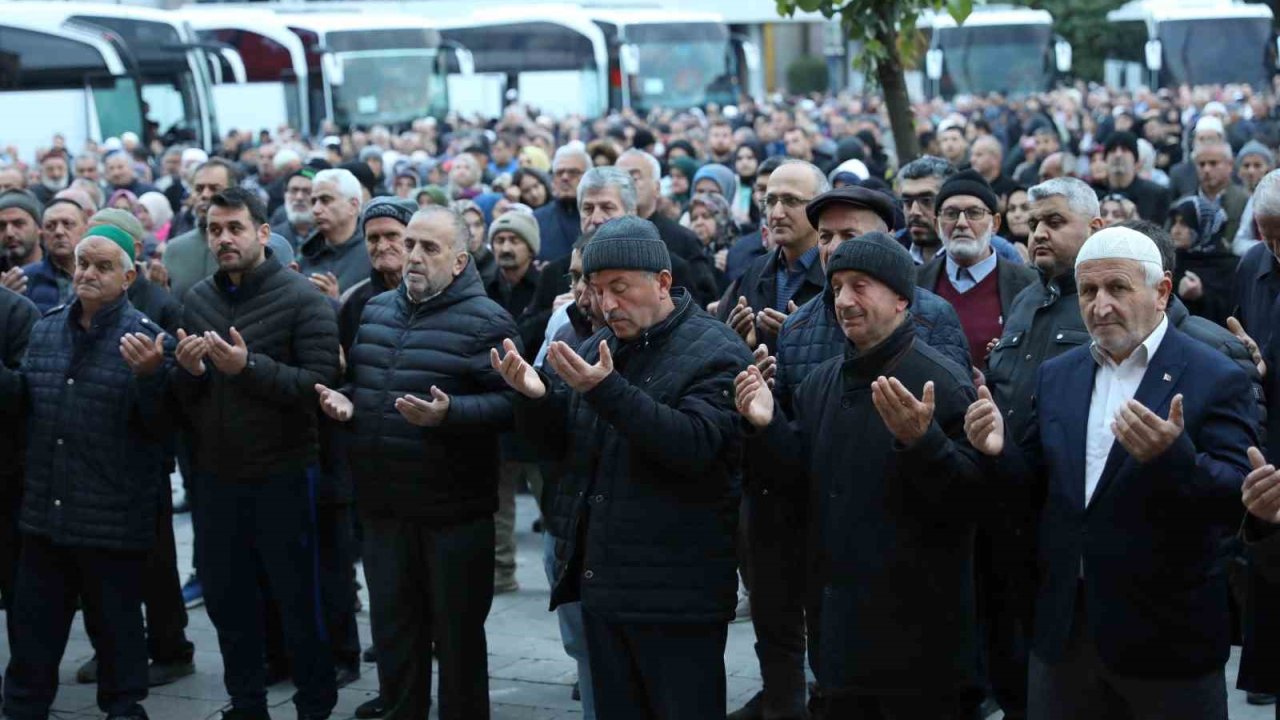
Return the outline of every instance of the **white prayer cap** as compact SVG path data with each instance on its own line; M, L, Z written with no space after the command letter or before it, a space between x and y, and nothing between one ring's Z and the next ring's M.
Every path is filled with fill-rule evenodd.
M1216 115L1224 119L1228 114L1226 106L1222 103L1218 101L1211 101L1204 106L1203 113L1207 115Z
M1099 231L1086 240L1077 255L1075 267L1078 272L1081 265L1089 261L1115 259L1136 261L1154 267L1157 272L1163 272L1163 263L1161 254L1155 242L1147 236L1135 230L1122 227L1110 227Z
M1213 132L1221 136L1225 136L1225 131L1223 123L1221 119L1212 115L1202 115L1195 125L1194 133L1198 134L1202 132Z

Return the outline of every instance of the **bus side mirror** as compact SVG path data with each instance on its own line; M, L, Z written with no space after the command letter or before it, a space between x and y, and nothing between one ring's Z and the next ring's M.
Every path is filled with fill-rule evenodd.
M475 68L474 57L472 52L462 47L458 47L454 49L460 74L468 77L475 75Z
M943 72L943 50L939 48L935 48L927 51L925 60L926 62L926 74L929 79L936 81L941 79Z
M1145 45L1145 57L1147 69L1154 72L1159 72L1162 68L1162 44L1160 40L1155 39L1148 41Z
M627 75L635 75L639 73L639 48L634 44L622 44L619 49L619 61L622 74Z
M743 57L748 70L755 73L761 69L761 54L758 46L753 42L746 40L742 40L741 46Z
M1054 45L1055 58L1057 73L1065 75L1071 71L1073 50L1071 44L1064 40L1057 40Z
M325 77L332 86L341 86L344 81L344 66L341 60L336 54L330 53L325 53L322 57L322 67Z

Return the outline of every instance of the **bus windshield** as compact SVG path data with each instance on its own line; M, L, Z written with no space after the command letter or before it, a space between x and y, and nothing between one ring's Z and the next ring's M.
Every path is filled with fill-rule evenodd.
M447 111L447 100L435 50L385 50L341 53L336 54L343 66L343 83L332 88L335 121L341 126L406 123L430 115L443 116Z
M638 47L638 72L632 80L631 102L636 109L643 112L659 106L667 108L682 109L714 102L725 104L736 102L735 74L727 29L723 24L699 23L633 25L627 28L627 42Z
M1049 56L1052 32L1049 25L992 25L937 28L933 31L934 46L943 51L943 68L942 95L1001 93L1023 95L1046 90L1051 83Z
M1181 84L1202 85L1246 82L1257 88L1268 86L1271 78L1271 21L1266 18L1202 18L1191 20L1161 21L1156 32L1163 45L1163 64L1160 84L1165 87L1173 87Z

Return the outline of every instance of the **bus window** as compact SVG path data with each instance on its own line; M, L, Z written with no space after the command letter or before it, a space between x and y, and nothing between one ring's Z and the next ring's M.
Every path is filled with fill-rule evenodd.
M647 111L658 106L679 109L702 105L708 102L731 103L736 101L737 91L733 68L730 61L728 32L724 26L716 23L682 23L674 24L633 25L627 28L627 43L637 46L638 56L637 74L631 80L631 103L638 111Z
M89 45L49 34L8 27L0 27L0 89L12 90L25 89L83 88L87 75L97 75L107 78L107 71L100 54Z

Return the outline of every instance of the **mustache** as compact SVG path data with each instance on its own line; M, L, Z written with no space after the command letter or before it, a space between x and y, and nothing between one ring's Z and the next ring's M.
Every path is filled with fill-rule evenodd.
M615 310L604 313L605 322L611 322L619 320L629 321L630 318L623 312Z

